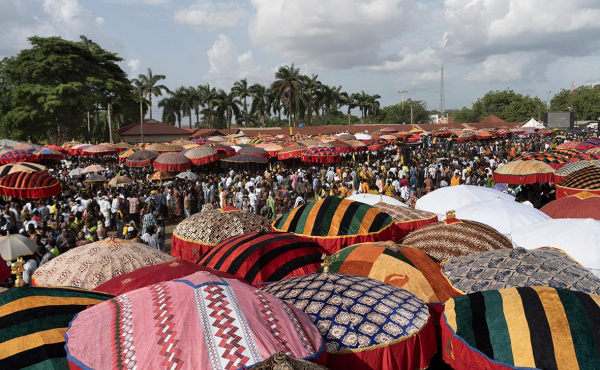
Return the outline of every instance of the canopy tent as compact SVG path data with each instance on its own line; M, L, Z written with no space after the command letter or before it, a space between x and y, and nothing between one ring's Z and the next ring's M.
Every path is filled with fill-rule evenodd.
M531 119L521 126L521 128L526 129L543 129L545 128L544 124L539 122L534 118L532 117Z
M367 204L334 197L327 198L300 206L285 214L273 224L273 228L278 231L289 232L304 236L314 241L330 252L334 253L347 246L359 243L380 240L393 240L393 220L391 216Z

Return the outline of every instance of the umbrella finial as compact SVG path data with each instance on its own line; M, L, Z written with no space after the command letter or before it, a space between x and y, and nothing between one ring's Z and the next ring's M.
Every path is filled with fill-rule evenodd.
M325 254L323 254L321 259L323 260L322 266L321 266L323 269L323 273L329 273L329 269L332 263L332 261L333 257Z
M446 219L453 219L457 218L455 216L455 210L450 210L446 212Z
M19 257L16 262L11 265L11 273L15 275L16 277L15 283L15 287L21 287L25 285L24 280L23 282L22 276L24 269L23 267L24 263L23 258Z

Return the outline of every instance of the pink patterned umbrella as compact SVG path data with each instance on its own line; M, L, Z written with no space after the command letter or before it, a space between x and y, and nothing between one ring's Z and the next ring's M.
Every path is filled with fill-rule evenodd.
M161 283L129 292L79 313L71 322L68 330L65 334L67 355L71 368L94 369L176 369L231 370L249 367L266 359L276 352L283 352L296 359L307 359L323 364L326 358L324 342L317 328L308 316L290 304L285 303L262 291L237 280L221 278L207 272L198 272L183 278Z

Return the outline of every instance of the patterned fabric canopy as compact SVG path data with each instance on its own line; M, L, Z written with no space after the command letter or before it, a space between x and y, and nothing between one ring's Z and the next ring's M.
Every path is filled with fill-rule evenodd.
M172 261L173 257L142 244L112 237L106 239L69 250L36 269L32 279L37 286L69 286L92 289L114 277L130 272L143 267L155 265L160 263Z
M331 273L316 273L304 276L286 279L262 288L267 292L282 300L291 304L307 313L318 327L326 343L328 355L327 368L334 369L412 369L426 368L431 355L437 351L433 331L433 326L429 324L429 314L426 304L420 299L405 290L365 277Z
M278 231L289 232L305 236L313 240L333 254L344 247L359 243L380 240L393 240L393 220L391 216L373 207L363 203L332 197L327 198L298 207L287 213L274 223L273 228Z
M267 232L260 231L233 237L225 240L210 250L201 257L199 264L231 274L244 279L252 284L278 281L286 278L306 275L317 271L321 264L321 258L324 254L329 255L329 253L317 244L304 237L289 233Z
M561 144L560 144L555 148L560 149L575 149L580 143L581 142L571 141L569 142L565 142Z
M16 198L33 199L43 199L52 197L61 193L62 189L59 181L45 172L17 172L6 175L0 179L0 195L4 195Z
M284 160L294 158L299 158L304 150L305 150L305 147L300 145L291 145L293 146L288 146L279 151L277 156L279 160Z
M345 248L334 254L329 272L369 277L382 282L402 288L415 295L427 303L443 303L449 299L460 294L452 289L446 278L441 274L438 263L421 250L393 243L394 242L376 242L359 244Z
M493 135L492 134L492 133L485 131L480 131L476 133L476 139L481 140L491 139Z
M464 133L458 136L457 140L460 141L466 141L473 140L476 138L476 134L473 132L466 132L468 133Z
M422 250L440 261L446 261L456 257L478 253L491 250L508 249L512 249L512 243L508 238L489 226L475 221L461 220L454 218L447 218L446 220L425 226L408 235L403 239L402 243Z
M178 152L185 150L186 149L182 146L178 145L162 144L151 144L146 147L147 150L151 150L159 153Z
M240 155L241 154L249 154L264 158L268 160L271 156L269 154L265 149L257 147L247 146L239 150Z
M9 174L17 172L38 172L45 171L46 167L40 164L25 162L14 164L7 164L0 167L0 177L3 177Z
M216 270L195 264L184 260L179 259L151 266L143 267L123 275L117 276L96 287L94 290L100 292L105 292L116 296L141 288L162 282L182 278L200 271L208 272L219 277L236 279L232 275Z
M575 194L584 191L596 194L600 194L600 168L595 166L589 166L570 174L565 177L556 184L556 198L559 199L565 196Z
M0 164L4 164L22 162L34 162L37 160L37 156L35 154L35 149L23 150L19 150L15 149L4 153L0 154Z
M72 288L55 288L21 287L11 289L0 294L0 369L29 369L33 370L64 369L69 369L66 357L64 333L73 317L87 308L112 298L112 295Z
M219 159L219 153L214 149L208 146L199 146L199 147L191 149L185 152L185 156L197 166L218 161Z
M548 182L553 182L555 169L544 163L536 160L515 160L498 168L493 175L493 180L499 183L516 184L528 184Z
M118 159L119 162L124 162L128 157L141 150L138 148L130 148L123 151L119 154Z
M513 369L518 368L561 369L600 369L600 338L598 334L600 330L600 296L549 287L525 287L479 292L454 298L446 303L442 325L442 345L444 361L457 370L470 369Z
M224 279L205 272L198 272L184 278L157 284L126 293L81 313L71 323L65 335L67 342L66 347L69 361L80 367L100 369L153 369L157 368L214 370L247 368L281 351L299 359L308 359L323 363L325 359L324 344L318 330L307 315L290 305L280 301L266 293L234 279Z
M510 250L501 250L485 252L467 256L458 257L448 262L443 264L443 272L455 288L467 293L508 288L536 286L548 286L595 294L600 294L600 279L560 250L547 248L529 250L522 248L517 248Z
M81 155L88 156L101 156L117 154L118 150L113 147L114 146L101 144L99 145L94 145L86 148L81 151Z
M405 207L393 205L383 202L379 202L374 205L374 207L392 216L394 223L394 239L399 240L405 237L409 233L421 227L438 221L438 216L434 213L416 209L409 207Z
M586 140L578 145L576 148L578 150L586 150L597 147L600 147L600 139L598 138L591 138L587 140Z
M594 148L593 148L585 150L585 153L594 154L600 154L600 147L596 147Z
M349 133L341 133L343 134L338 134L336 135L339 139L347 141L350 140L356 140L355 136Z
M385 143L383 143L377 140L371 139L372 140L368 140L364 143L366 144L369 151L376 151L381 150L386 146L389 144L384 139Z
M563 157L567 159L573 158L578 156L582 154L582 152L578 150L573 149L561 148L555 148L557 149L550 150L549 153L554 155Z
M587 192L581 192L576 194L558 199L548 203L543 207L540 210L552 218L556 219L559 218L591 218L600 221L600 195L594 194Z
M225 156L232 156L236 155L236 151L232 147L225 145L216 143L212 143L208 145L218 151L224 153Z
M529 153L531 154L526 154L516 159L526 161L531 160L535 160L546 163L552 168L557 169L563 166L568 163L568 159L562 156L548 153Z
M328 147L318 146L310 147L304 150L301 155L301 159L303 162L320 163L332 163L341 161L341 156L333 149Z
M327 368L311 362L300 360L293 359L281 352L278 352L267 359L252 367L252 370L327 370Z
M216 209L206 210L195 214L179 223L173 231L171 254L175 257L184 259L195 263L200 257L212 248L226 239L239 235L253 232L264 231L269 231L271 228L271 221L267 218L231 207L227 207L222 209Z
M596 160L592 161L579 161L567 164L556 171L554 175L555 177L555 182L558 182L565 177L577 171L587 167L594 166L600 168L600 161Z
M165 152L159 155L154 161L153 165L155 170L160 171L183 171L187 170L191 168L192 162L184 155L180 153Z
M354 151L353 146L350 144L341 140L337 139L335 140L329 141L328 144L331 145L335 152L340 153L349 153Z
M147 150L143 149L145 150L140 150L132 154L126 158L126 165L132 167L142 167L147 166L152 164L155 159L160 155L157 151Z
M59 151L47 148L43 148L34 152L34 153L40 161L58 161L64 159L64 155Z
M174 178L176 177L174 173L163 171L157 171L150 175L149 179L152 181L160 181Z

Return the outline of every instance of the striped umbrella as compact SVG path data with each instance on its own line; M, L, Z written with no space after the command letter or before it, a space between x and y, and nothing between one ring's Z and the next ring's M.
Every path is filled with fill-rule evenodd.
M556 198L559 199L566 196L576 194L584 191L600 195L600 168L595 166L589 166L567 175L556 184Z
M159 155L154 161L153 165L155 170L160 171L183 171L187 170L191 168L192 162L184 154L178 153L167 152Z
M581 142L571 141L569 142L565 142L560 144L555 148L560 149L575 149L580 143Z
M36 151L32 149L26 150L19 150L15 149L2 153L0 156L0 164L4 164L22 162L33 162L37 161L37 157L34 152Z
M102 156L113 155L118 153L118 150L113 147L110 145L99 144L101 145L94 145L86 148L81 151L81 155L86 156Z
M14 164L7 164L0 167L0 177L3 177L11 173L20 172L38 172L45 171L46 167L40 164L25 162Z
M592 166L600 167L600 160L593 160L591 161L579 161L570 163L562 167L555 172L554 177L554 182L558 182L567 176L584 168Z
M304 237L289 233L259 231L232 237L223 241L207 252L201 257L198 264L231 274L244 279L253 285L268 282L273 282L292 277L301 276L316 272L320 267L323 255L330 255L327 251L309 239Z
M327 198L298 207L285 214L274 223L273 227L276 231L289 232L304 236L313 240L331 253L334 253L343 248L354 244L379 240L392 240L394 230L392 217L376 208L363 203L332 197Z
M62 190L60 183L56 178L52 177L44 171L31 173L23 172L17 172L4 176L0 181L0 195L4 195L15 198L34 199L45 199L60 194Z
M547 164L536 160L515 160L498 168L493 175L493 180L499 183L514 184L528 184L550 182L554 181L554 176L555 170Z
M34 370L57 369L69 369L63 334L67 331L70 321L78 314L88 308L112 298L111 295L86 290L70 288L59 288L21 287L12 289L0 294L0 369L29 369Z
M367 277L333 273L316 273L287 279L265 286L263 290L287 303L291 304L307 313L319 329L327 348L327 368L334 370L350 369L359 370L425 369L429 364L430 357L437 351L436 340L427 305L419 298L405 290Z
M563 197L548 203L539 210L554 219L561 218L580 218L584 219L591 218L600 221L600 195L594 194L587 192L581 192L571 196Z
M334 149L326 147L309 147L303 151L301 155L301 159L303 162L320 163L332 163L341 161L340 155Z
M442 344L444 361L457 370L470 369L513 369L517 368L562 369L593 369L600 368L600 321L600 296L549 287L523 287L479 292L453 298L447 302L442 321Z
M576 148L578 150L587 150L593 148L600 147L600 138L590 138L579 144Z
M154 151L143 149L145 150L140 150L132 154L128 157L125 160L126 165L130 167L143 167L151 165L154 161L159 155L159 153Z
M186 151L184 155L195 165L202 165L214 162L220 160L218 152L215 149L205 146L194 148Z

